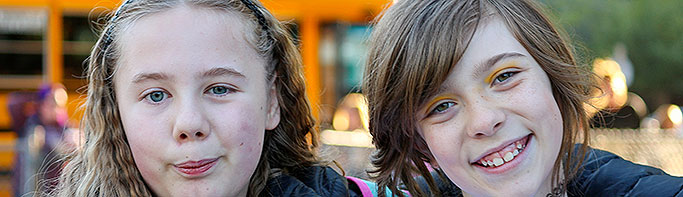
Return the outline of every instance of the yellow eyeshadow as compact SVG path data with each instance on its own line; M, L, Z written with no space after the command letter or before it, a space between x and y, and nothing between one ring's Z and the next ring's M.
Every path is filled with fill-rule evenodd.
M489 74L489 76L485 78L485 83L491 83L491 82L496 74L497 74L502 70L512 67L515 67L515 65L514 63L510 63L506 65L502 67L501 67L493 72Z
M453 96L449 95L445 95L443 96L439 96L433 99L429 102L427 106L426 112L428 115L431 111L431 107L432 109L433 105L439 101L446 99L450 99L454 98Z

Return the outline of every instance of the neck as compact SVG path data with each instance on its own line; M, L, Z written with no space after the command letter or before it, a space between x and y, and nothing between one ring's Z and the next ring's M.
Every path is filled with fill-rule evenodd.
M535 197L565 197L567 196L566 189L565 191L562 184L566 184L565 181L563 172L563 168L561 165L559 172L559 181L561 182L557 183L553 188L552 179L552 173L549 174L538 188L534 194L532 195ZM462 191L462 196L466 197L474 196L464 191ZM487 195L491 195L493 194L489 194Z
M539 189L534 196L539 197L563 197L567 196L563 186L563 184L567 184L564 181L563 165L561 165L559 171L559 182L557 183L553 186L552 181L553 183L552 173L550 174L539 188Z
M563 187L563 183L557 183L554 188L549 180L548 182L544 183L542 187L539 190L534 196L537 197L565 197L567 196L566 192Z

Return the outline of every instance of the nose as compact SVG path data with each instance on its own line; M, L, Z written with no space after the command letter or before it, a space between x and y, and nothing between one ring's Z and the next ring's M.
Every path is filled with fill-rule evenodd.
M174 127L173 132L174 139L179 143L183 143L193 141L200 141L205 139L211 134L205 114L204 109L196 100L190 99L180 100L182 99L176 99L178 109L176 114Z
M485 137L494 135L502 126L505 119L505 113L499 108L486 101L476 101L468 107L467 111L469 112L469 118L467 122L467 133L470 137L477 138Z
M180 134L176 134L176 140L180 142L188 141L203 140L207 136L206 132L200 131L201 130L196 130L194 131L182 131L178 133Z

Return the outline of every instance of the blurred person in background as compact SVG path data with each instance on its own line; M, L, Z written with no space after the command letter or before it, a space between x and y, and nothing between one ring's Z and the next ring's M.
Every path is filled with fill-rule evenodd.
M12 166L11 177L12 190L15 196L19 196L25 192L24 186L30 176L28 172L24 172L28 167L27 165L29 157L28 140L28 136L24 127L27 119L35 114L35 99L36 95L35 92L13 92L9 94L8 107L12 123L12 128L17 137L15 141L13 164Z
M15 196L20 196L37 190L37 186L43 187L38 190L47 190L56 186L56 182L54 182L59 175L61 164L59 161L59 156L72 148L74 143L72 140L64 140L64 134L67 129L67 122L68 116L65 109L66 95L64 87L60 84L47 84L42 86L35 94L14 94L17 101L12 103L11 111L18 137L15 146L15 158L13 166L12 184Z

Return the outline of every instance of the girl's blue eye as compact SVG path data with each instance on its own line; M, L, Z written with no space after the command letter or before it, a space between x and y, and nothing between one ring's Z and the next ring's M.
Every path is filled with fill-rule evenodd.
M162 101L163 100L168 97L166 93L161 91L154 91L147 95L148 99L152 101L153 102L157 103Z
M436 106L432 111L432 113L441 113L445 111L451 107L455 105L455 103L453 102L445 102Z
M218 85L220 86L215 86L208 89L207 92L208 93L220 96L223 96L231 93L235 91L235 90L229 87Z
M494 82L500 83L504 82L514 75L518 73L516 72L507 72L503 73L497 76L494 80Z
M211 88L212 93L217 94L226 94L228 90L226 87L218 86Z

